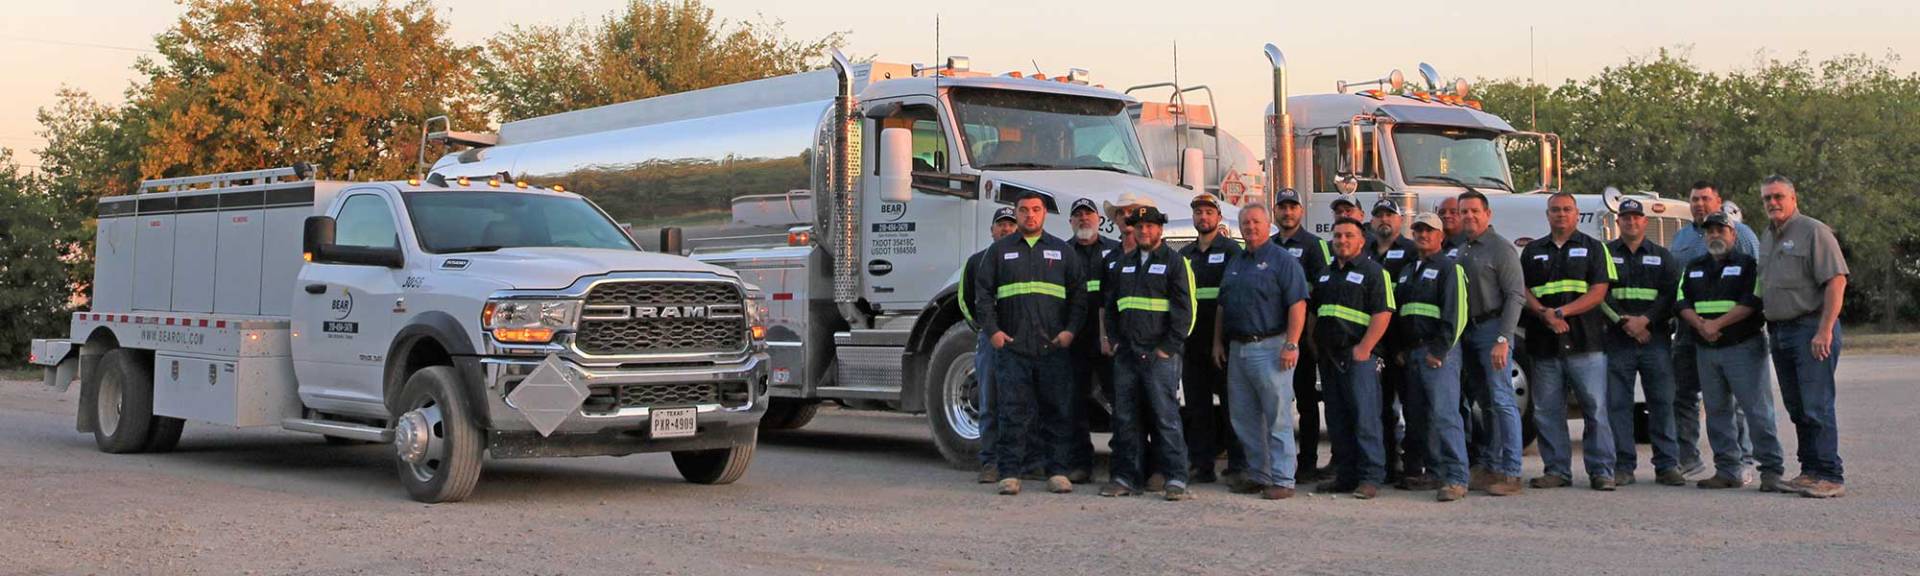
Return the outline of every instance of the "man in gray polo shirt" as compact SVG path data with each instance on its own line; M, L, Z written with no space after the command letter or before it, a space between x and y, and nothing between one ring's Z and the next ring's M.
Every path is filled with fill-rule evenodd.
M1518 253L1512 243L1490 228L1491 209L1485 196L1472 190L1458 196L1463 232L1458 251L1467 273L1469 292L1468 326L1460 342L1464 372L1461 386L1469 399L1481 407L1481 426L1490 431L1489 441L1474 446L1471 456L1470 488L1486 491L1490 495L1501 496L1521 493L1522 439L1520 412L1507 364L1512 360L1512 339L1526 299L1523 274Z
M1772 339L1771 354L1780 383L1783 400L1796 431L1802 475L1788 482L1788 489L1816 499L1845 496L1842 462L1837 450L1838 437L1835 407L1835 374L1841 350L1841 328L1837 321L1842 309L1849 270L1837 240L1828 225L1799 212L1794 184L1786 177L1775 175L1763 180L1762 198L1770 223L1761 240L1761 285L1764 313Z

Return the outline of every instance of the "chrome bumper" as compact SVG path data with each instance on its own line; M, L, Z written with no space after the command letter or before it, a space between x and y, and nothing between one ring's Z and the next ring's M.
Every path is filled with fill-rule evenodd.
M620 368L588 367L566 360L565 367L590 387L654 384L746 382L749 390L749 399L744 405L728 406L716 403L696 405L698 436L734 433L741 427L756 428L767 406L767 373L768 357L765 352L754 352L736 362L697 366L657 368ZM523 412L507 400L508 394L540 365L541 358L482 357L480 361L485 375L486 403L492 432L537 432L536 428ZM651 407L621 408L603 413L589 413L577 406L548 436L604 434L612 432L645 433L651 421Z

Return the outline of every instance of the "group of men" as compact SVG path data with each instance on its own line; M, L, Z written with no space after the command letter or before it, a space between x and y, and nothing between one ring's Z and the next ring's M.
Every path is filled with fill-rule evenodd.
M1631 197L1617 205L1619 238L1608 243L1579 231L1580 211L1572 194L1551 194L1545 215L1551 233L1519 247L1492 229L1488 198L1471 189L1428 213L1408 214L1391 198L1374 203L1370 221L1350 194L1334 201L1330 241L1304 230L1305 208L1293 190L1280 190L1273 205L1241 207L1238 242L1228 233L1215 197L1200 193L1190 203L1198 238L1176 251L1162 238L1167 216L1149 201L1124 197L1103 214L1120 228L1120 241L1100 237L1101 208L1082 198L1068 210L1074 238L1062 240L1043 231L1051 199L1031 192L994 216L994 243L966 262L961 305L981 334L976 367L982 420L981 481L1018 495L1023 475L1038 473L1057 494L1092 480L1093 452L1087 407L1101 382L1112 410L1112 461L1104 497L1162 491L1168 501L1190 498L1189 484L1215 482L1222 451L1231 492L1289 499L1300 482L1320 481L1314 491L1372 499L1384 486L1435 491L1439 502L1460 500L1472 489L1497 497L1573 484L1567 414L1569 395L1578 401L1585 422L1582 453L1590 488L1607 492L1635 481L1634 384L1645 392L1656 483L1681 486L1706 471L1697 449L1702 403L1714 474L1695 483L1706 490L1743 487L1757 462L1760 490L1824 498L1845 495L1834 413L1834 384L1847 265L1829 227L1799 212L1792 181L1775 175L1761 184L1769 225L1762 239L1725 211L1717 188L1703 181L1689 193L1693 219L1666 248L1648 239L1645 206ZM1522 484L1522 413L1511 377L1521 333L1544 474ZM1786 479L1766 362L1770 354L1799 444L1800 477ZM1316 455L1323 404L1332 460L1323 471Z

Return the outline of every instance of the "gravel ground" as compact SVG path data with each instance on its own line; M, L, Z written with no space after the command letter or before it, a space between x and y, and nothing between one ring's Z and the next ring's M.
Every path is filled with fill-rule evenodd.
M96 452L91 437L72 431L76 394L56 395L33 382L0 382L0 574L81 573L353 574L1060 573L1541 574L1573 570L1605 574L1917 573L1920 564L1920 444L1911 440L1920 358L1852 355L1842 364L1840 410L1851 495L1823 502L1746 490L1710 492L1654 485L1644 463L1640 483L1607 495L1580 488L1532 492L1503 500L1475 494L1461 503L1435 504L1430 493L1388 492L1374 502L1314 494L1274 503L1230 494L1218 485L1200 486L1195 501L1170 503L1148 498L1102 499L1087 485L1070 495L999 496L940 462L921 418L827 409L805 430L764 439L752 472L735 486L707 487L682 483L665 455L494 463L469 502L426 506L406 499L382 446L329 447L312 435L192 424L175 454L114 456ZM1791 426L1782 412L1779 424L1793 454Z

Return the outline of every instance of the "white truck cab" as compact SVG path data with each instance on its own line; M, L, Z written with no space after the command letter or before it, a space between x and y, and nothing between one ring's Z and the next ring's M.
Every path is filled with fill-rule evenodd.
M62 389L77 376L82 385L79 423L108 452L167 451L177 442L185 419L240 427L277 426L345 441L392 442L401 480L415 499L430 502L461 500L474 488L484 456L507 458L671 452L683 476L700 483L730 483L746 472L767 402L765 335L757 291L729 270L673 255L646 252L590 200L562 190L499 180L438 179L391 182L333 182L307 179L305 169L291 168L143 182L140 194L101 200L92 310L74 314L70 338L34 341L33 362L47 367L47 382Z

